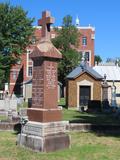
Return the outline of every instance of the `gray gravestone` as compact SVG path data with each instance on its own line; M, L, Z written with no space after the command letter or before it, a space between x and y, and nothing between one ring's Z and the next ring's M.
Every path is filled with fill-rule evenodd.
M113 84L111 88L111 95L112 93L111 98L111 106L115 108L117 107L116 98L116 87L114 83L114 82L113 80Z
M109 107L108 94L108 90L109 86L106 79L106 74L104 74L104 80L102 84L102 104L103 110L104 110L108 109L109 111Z
M7 97L3 100L0 100L0 114L3 115L14 117L18 116L17 115L17 99L14 99Z

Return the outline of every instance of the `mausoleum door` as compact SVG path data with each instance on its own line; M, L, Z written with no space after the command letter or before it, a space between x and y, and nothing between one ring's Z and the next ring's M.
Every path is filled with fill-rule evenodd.
M91 91L91 87L89 86L80 86L79 89L79 104L80 106L84 105L84 106L88 105L88 101L90 100L91 94L90 96Z

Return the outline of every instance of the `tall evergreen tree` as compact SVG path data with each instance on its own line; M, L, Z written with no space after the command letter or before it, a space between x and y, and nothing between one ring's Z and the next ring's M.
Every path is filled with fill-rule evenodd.
M32 35L33 31L32 22L33 24L33 19L29 18L27 18L27 12L24 11L21 7L17 6L16 7L12 6L8 3L0 3L0 82L6 81L7 80L6 77L10 77L9 76L5 74L9 74L9 69L10 71L11 66L19 61L20 57L20 55L24 52L26 47L30 44L30 36ZM5 73L3 77L3 72ZM1 83L0 85L1 87Z
M61 29L57 29L56 27L57 36L54 40L53 38L53 43L61 52L63 56L62 59L59 64L58 69L58 77L59 81L63 83L64 86L65 84L65 79L68 74L77 66L80 61L81 58L80 53L78 53L76 49L78 45L78 42L80 34L78 30L72 23L72 17L69 15L68 15L63 18L63 25Z

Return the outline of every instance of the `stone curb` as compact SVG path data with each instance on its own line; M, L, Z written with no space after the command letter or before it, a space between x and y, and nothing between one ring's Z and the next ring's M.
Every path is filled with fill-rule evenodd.
M120 125L114 124L98 124L82 123L71 123L66 125L66 130L67 132L74 131L87 132L91 131L95 132L93 131L97 132L95 131L104 132L111 132L109 133L114 132L120 133ZM5 131L10 130L14 130L15 126L19 124L20 123L10 122L12 123L8 122L0 122L0 130L4 130L2 131L7 130Z
M71 123L66 127L67 131L76 131L87 132L91 131L96 132L100 132L107 133L105 132L110 133L108 132L113 133L117 133L115 132L120 133L120 125L116 124L97 124L83 123Z
M14 130L14 125L15 127L16 123L4 122L0 122L0 130L5 131L3 130L8 131Z

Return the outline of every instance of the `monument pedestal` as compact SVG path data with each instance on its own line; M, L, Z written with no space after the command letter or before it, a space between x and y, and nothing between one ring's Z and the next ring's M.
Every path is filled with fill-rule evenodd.
M26 147L36 151L46 152L50 152L66 148L69 148L70 140L69 135L65 134L66 126L69 123L66 121L52 122L44 123L29 121L22 129L22 133L18 135L18 139L17 141L20 146Z
M62 119L62 113L61 108L59 109L60 108L52 109L46 109L34 108L30 108L27 110L27 114L28 116L30 121L43 122L47 122L60 121L58 120Z

